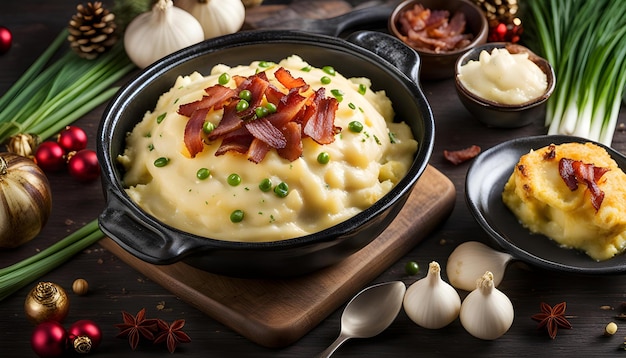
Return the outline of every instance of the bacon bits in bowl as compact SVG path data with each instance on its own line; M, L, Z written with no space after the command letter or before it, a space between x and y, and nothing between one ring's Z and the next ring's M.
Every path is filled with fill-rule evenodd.
M418 52L422 61L421 78L432 80L450 78L454 76L454 68L456 61L461 54L470 49L487 41L488 31L488 23L484 14L478 6L466 0L408 0L399 4L392 13L388 23L389 31Z
M364 31L345 39L288 31L258 31L237 33L203 42L171 55L146 68L120 90L105 111L99 130L98 152L107 206L99 219L102 230L129 253L151 264L169 264L181 261L210 272L241 277L293 276L308 273L339 262L375 239L399 213L428 162L433 147L434 125L431 110L419 85L419 56L395 37L379 32Z

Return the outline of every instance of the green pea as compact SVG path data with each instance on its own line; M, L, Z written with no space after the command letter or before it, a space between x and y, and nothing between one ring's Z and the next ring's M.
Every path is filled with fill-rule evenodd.
M418 273L419 271L419 266L417 262L413 261L410 261L406 263L405 268L405 272L409 275L414 275Z
M227 179L228 184L232 186L238 186L241 182L241 178L238 174L234 173L233 173L229 175Z
M206 168L201 168L197 171L196 176L199 180L203 180L207 179L210 175L210 170Z
M351 121L348 125L349 130L352 132L356 133L360 133L363 129L363 125L361 122L357 121Z
M239 98L240 98L249 102L252 100L252 96L251 91L247 90L243 90L239 92Z
M249 102L244 99L240 99L237 103L236 108L237 112L240 112L245 110L249 108Z
M312 66L310 65L308 65L306 66L302 68L301 67L301 71L306 72L310 72L312 68Z
M166 166L169 162L169 158L163 157L159 157L161 158L157 158L154 162L154 166L157 167L162 167Z
M327 76L324 76L320 78L320 81L321 83L326 85L331 83L331 78Z
M288 194L289 187L288 186L285 182L281 182L281 183L277 185L274 189L274 193L279 197L283 198L287 196Z
M332 76L335 76L336 72L334 68L331 66L324 66L321 70L328 74Z
M258 118L262 118L269 114L269 112L267 108L263 107L258 107L255 109L255 113L257 117Z
M268 178L264 178L260 183L259 185L259 189L264 192L268 192L271 190L272 186L271 180Z
M259 63L259 67L266 68L270 67L273 63L272 62L264 61L260 61Z
M215 129L215 125L211 122L208 122L208 121L203 124L203 131L205 134L209 134L210 133Z
M238 210L234 210L230 215L230 218L231 222L236 223L241 222L244 218L244 213L242 210L236 209Z
M268 113L275 113L277 110L277 106L274 104L270 102L268 102L264 107L267 109Z
M228 73L223 73L219 76L218 81L218 83L222 85L223 85L227 84L230 80L231 77L230 76Z
M322 164L326 164L328 163L330 159L330 155L326 152L322 152L318 154L317 159L318 163Z

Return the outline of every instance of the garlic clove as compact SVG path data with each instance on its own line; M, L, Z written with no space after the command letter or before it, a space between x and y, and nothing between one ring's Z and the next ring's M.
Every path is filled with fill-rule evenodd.
M426 277L419 280L414 283L408 288L403 301L403 306L405 311L411 320L422 327L430 329L437 329L445 327L452 322L458 317L461 305L461 300L456 290L449 284L441 279L440 265L434 261L429 264L429 269Z
M487 271L476 282L476 287L465 299L462 304L459 316L462 326L472 335L477 338L485 340L493 340L498 338L505 334L510 328L514 319L514 308L509 298L502 292L495 287L494 277L492 273Z
M446 269L449 281L455 288L468 291L472 291L476 286L476 278L481 276L486 271L492 272L494 284L497 287L501 282L508 264L513 259L512 255L494 250L482 243L475 241L468 241L457 246L448 258Z
M129 23L124 34L124 47L129 58L140 68L144 68L165 56L204 40L204 33L201 25L193 16L184 10L173 6L172 0L158 0L150 11L140 14Z

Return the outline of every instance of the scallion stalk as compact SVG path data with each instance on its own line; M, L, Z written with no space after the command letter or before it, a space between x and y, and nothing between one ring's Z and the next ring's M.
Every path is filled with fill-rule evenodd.
M67 30L63 30L54 42L0 99L0 121L0 143L5 143L10 137L19 133L30 133L39 135L41 139L46 139L55 134L64 127L112 97L119 88L111 86L136 67L125 54L121 41L103 54L93 60L84 59L68 49L57 60L50 63L50 59L60 48L67 35Z
M97 220L93 220L78 230L62 239L39 253L23 260L10 266L0 269L0 301L1 301L31 282L65 262L76 254L95 243L104 237L104 233L99 229Z
M622 0L528 0L526 4L527 8L524 18L528 46L548 60L554 66L557 80L555 90L547 103L546 120L549 134L559 134L574 135L597 141L607 145L611 145L626 81L626 19L623 15L626 11L626 2Z

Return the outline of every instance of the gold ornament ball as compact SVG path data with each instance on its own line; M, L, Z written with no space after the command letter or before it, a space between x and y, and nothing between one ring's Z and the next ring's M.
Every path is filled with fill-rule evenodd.
M60 286L51 282L39 282L28 294L25 300L24 307L26 316L31 323L38 324L47 321L52 321L61 322L65 319L69 312L69 299L64 289Z
M88 291L88 282L84 279L81 278L77 279L73 282L72 289L74 293L80 296L85 295Z

